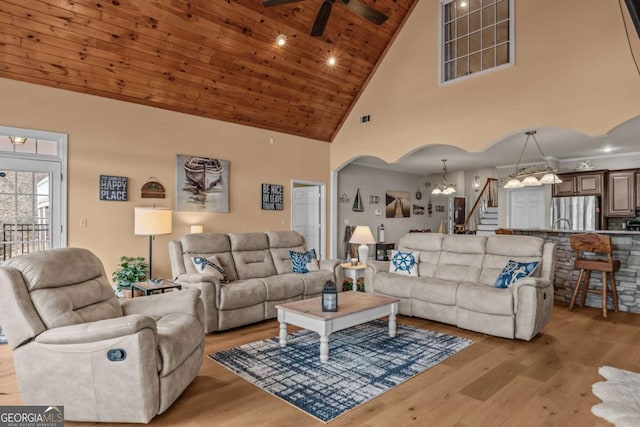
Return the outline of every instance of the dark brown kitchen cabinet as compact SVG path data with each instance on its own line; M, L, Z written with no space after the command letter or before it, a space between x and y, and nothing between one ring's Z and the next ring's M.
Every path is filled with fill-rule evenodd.
M636 170L623 170L608 173L607 199L606 216L615 217L631 217L635 216L636 202Z
M636 208L640 210L640 172L637 172L636 175Z
M558 184L553 185L553 197L574 196L602 195L604 178L604 171L592 171L594 172L584 173L560 174L558 175L563 182Z

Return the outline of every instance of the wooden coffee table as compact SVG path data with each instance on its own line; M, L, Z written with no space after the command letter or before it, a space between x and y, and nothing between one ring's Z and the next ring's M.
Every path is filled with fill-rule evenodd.
M329 358L329 335L334 332L386 316L389 316L389 336L393 338L396 334L396 319L399 299L379 295L367 294L356 292L339 292L338 297L338 312L321 312L321 297L287 303L276 306L280 328L279 338L281 348L287 345L287 325L292 324L316 332L320 335L320 362L327 362Z

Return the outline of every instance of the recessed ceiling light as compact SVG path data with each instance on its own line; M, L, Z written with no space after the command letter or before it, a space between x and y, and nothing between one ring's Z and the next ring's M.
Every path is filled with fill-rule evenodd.
M336 63L336 58L334 56L330 56L327 61L327 64L330 66L334 66Z
M276 45L280 47L284 46L286 44L287 40L287 39L286 35L282 34L279 34L276 38Z
M459 6L462 8L466 8L467 6L467 2L465 1L463 1L459 3Z
M603 147L602 151L606 153L612 152L613 150L614 149L610 146L607 146Z

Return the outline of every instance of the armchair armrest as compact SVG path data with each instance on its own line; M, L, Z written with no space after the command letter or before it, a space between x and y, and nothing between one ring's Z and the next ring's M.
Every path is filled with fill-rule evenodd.
M86 323L73 325L50 329L37 336L35 341L41 344L82 344L91 343L124 336L132 335L141 330L147 328L152 329L155 334L156 328L156 322L151 318L141 315L132 315L121 317Z
M198 316L198 306L200 290L196 289L184 289L182 290L156 295L120 300L121 307L125 315L138 314L146 315L155 319L174 313L181 313L196 316Z
M367 260L365 271L367 270L371 270L370 274L374 275L380 272L388 272L389 270L390 261L385 261Z
M340 260L336 259L321 259L319 262L319 266L320 270L326 270L330 271L335 272L336 267L340 264Z
M510 286L516 293L518 288L525 286L529 286L542 289L547 287L551 285L551 281L547 279L532 277L526 277L518 280Z

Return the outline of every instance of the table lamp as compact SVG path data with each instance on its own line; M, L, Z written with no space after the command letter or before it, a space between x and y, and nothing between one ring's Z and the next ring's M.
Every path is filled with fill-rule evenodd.
M350 239L348 243L352 243L361 244L358 248L359 262L365 265L368 257L368 253L369 249L367 245L370 244L375 244L376 242L370 229L368 226L357 226Z
M155 235L171 234L172 230L172 210L168 208L142 207L136 207L134 219L134 235L149 235L149 279L153 279L152 272L152 242Z

